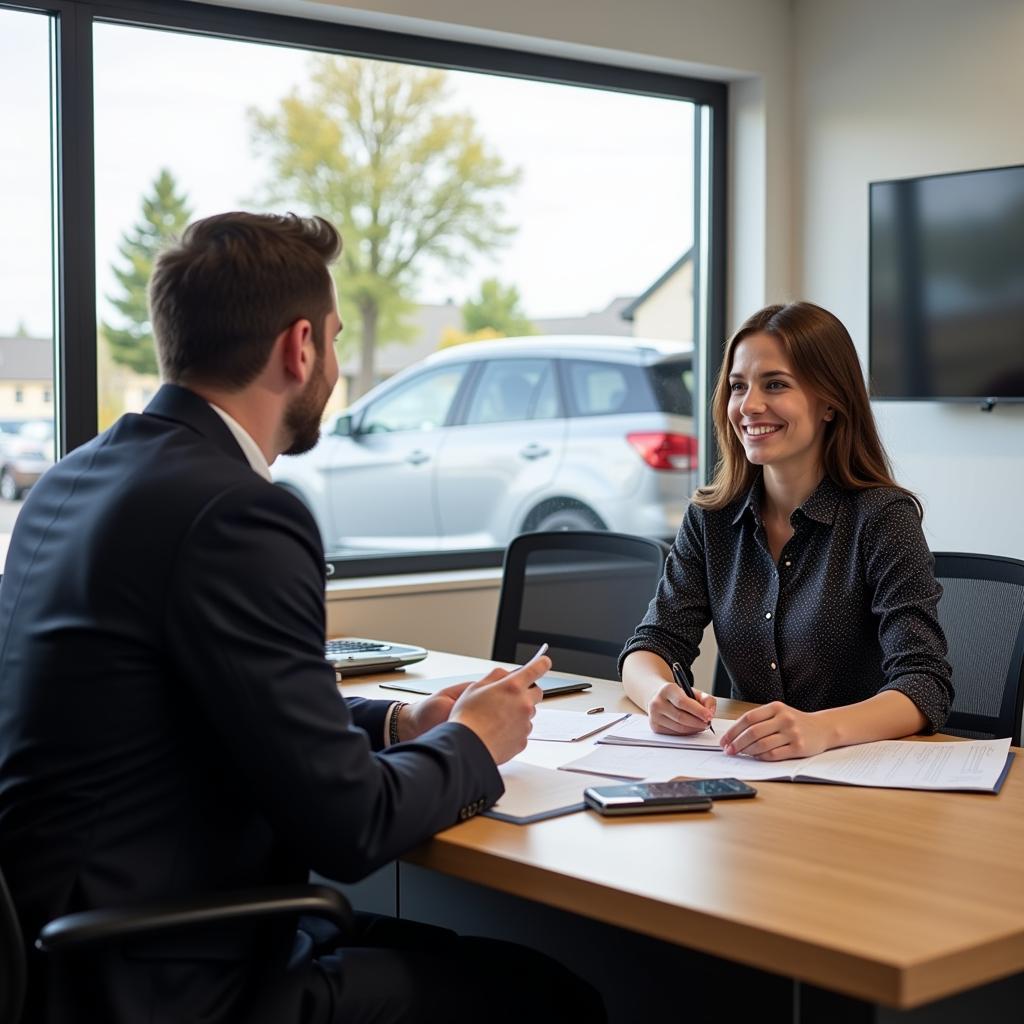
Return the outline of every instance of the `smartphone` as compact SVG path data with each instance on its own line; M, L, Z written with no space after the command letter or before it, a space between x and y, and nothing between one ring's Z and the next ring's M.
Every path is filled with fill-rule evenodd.
M712 802L710 798L688 790L679 789L679 783L640 783L628 785L589 787L584 790L584 801L587 807L607 816L642 814L693 812L711 810Z
M751 797L756 795L756 789L735 778L634 784L587 788L583 794L587 805L603 814L657 813L707 809L711 800Z

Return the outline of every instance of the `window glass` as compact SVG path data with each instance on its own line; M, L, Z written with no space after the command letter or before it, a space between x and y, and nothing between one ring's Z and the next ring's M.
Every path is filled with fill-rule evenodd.
M637 351L657 344L686 356L694 345L694 246L695 176L695 105L678 99L440 68L103 22L94 25L95 130L99 428L145 406L160 384L146 304L146 285L156 251L193 219L233 209L319 214L340 228L345 247L334 273L344 330L337 344L341 376L324 416L350 415L358 437L332 436L306 455L277 458L271 473L308 503L325 538L338 537L344 502L367 480L368 449L359 436L430 431L458 415L460 453L427 452L432 502L455 480L462 514L456 531L425 541L414 502L373 535L380 553L441 550L465 546L502 547L528 524L548 521L563 498L587 520L620 531L674 535L696 475L666 470L623 441L625 434L661 430L651 384L637 365ZM498 461L493 430L480 435L480 464L471 449L474 428L491 423L560 421L562 390L589 418L616 413L638 417L610 437L595 430L562 449L557 423ZM460 372L388 392L390 377L453 345L463 349L481 385L469 408L456 408ZM529 371L520 382L491 370L505 338L544 349L529 363L585 364L571 381L557 373ZM516 509L495 526L494 507ZM589 366L587 347L601 352Z
M3 108L3 130L0 134L0 209L4 226L4 243L0 248L0 569L2 573L12 532L25 495L55 459L52 392L54 385L53 193L51 136L52 116L50 49L51 20L43 14L0 9L0 95Z
M360 422L359 432L364 434L405 431L428 431L444 425L465 371L465 365L459 365L423 375L398 386L379 400L370 404Z
M549 361L509 360L492 361L486 365L478 381L466 420L466 424L481 424L554 417L557 412L553 368Z

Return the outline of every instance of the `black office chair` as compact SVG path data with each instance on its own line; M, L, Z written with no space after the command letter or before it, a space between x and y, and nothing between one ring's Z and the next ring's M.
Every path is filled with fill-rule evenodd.
M1011 737L1014 746L1021 743L1022 702L1024 698L1024 561L999 556L935 552L935 574L944 591L938 605L938 616L948 643L948 658L953 668L954 702L944 732L974 738ZM713 691L716 696L731 696L732 680L720 656L716 663Z
M506 552L492 656L497 661L520 663L531 657L541 643L547 642L555 670L617 680L617 657L645 612L660 579L668 546L657 540L602 531L557 531L523 534L513 539Z
M1011 737L1014 745L1021 743L1022 697L1024 693L1024 561L989 555L935 552L935 574L944 591L938 605L938 615L947 639L955 693L952 709L944 732L977 738Z
M238 892L182 902L120 909L97 909L66 915L45 925L34 946L45 953L63 953L106 942L118 941L135 935L286 916L315 916L331 921L340 931L339 946L354 933L352 910L344 896L331 887L315 885L293 885ZM19 1024L25 994L26 962L22 932L6 882L0 872L0 1024Z

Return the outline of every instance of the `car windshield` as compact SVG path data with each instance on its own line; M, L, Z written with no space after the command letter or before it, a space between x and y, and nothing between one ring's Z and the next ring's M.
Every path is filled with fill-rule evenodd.
M661 411L674 415L691 416L693 412L693 400L692 396L693 380L692 364L690 360L674 360L655 364L649 368L650 380Z

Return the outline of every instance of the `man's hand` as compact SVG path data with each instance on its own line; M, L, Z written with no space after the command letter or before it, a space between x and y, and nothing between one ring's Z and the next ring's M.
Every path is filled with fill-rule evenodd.
M720 744L726 754L743 754L765 761L809 757L830 748L831 727L822 712L810 713L800 711L776 701L756 707L740 716L721 737Z
M673 682L662 685L654 694L648 704L647 711L652 731L665 734L689 735L701 732L707 729L716 709L716 700L714 696L695 690L696 701L687 697L683 689Z
M398 727L400 742L414 739L436 726L448 720L457 700L468 687L472 684L472 680L448 686L413 704L407 704L399 710L400 717Z
M496 764L503 764L525 748L537 705L543 697L542 689L531 685L551 669L552 662L547 656L534 657L528 664L514 671L496 668L482 679L467 686L455 702L448 720L459 722L475 732L488 749Z

